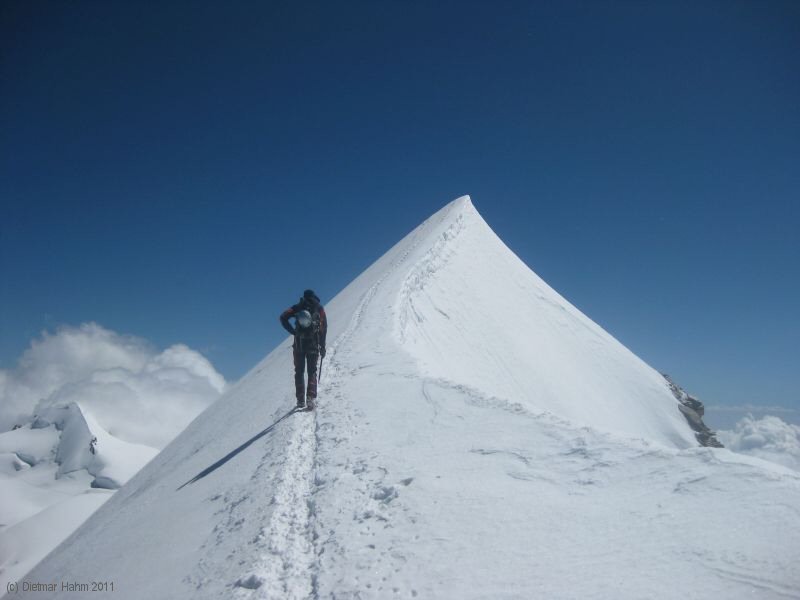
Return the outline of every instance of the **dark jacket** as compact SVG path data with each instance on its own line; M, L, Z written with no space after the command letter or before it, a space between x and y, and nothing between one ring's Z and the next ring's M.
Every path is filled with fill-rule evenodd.
M313 316L316 311L319 315L319 335L318 342L320 350L324 353L326 345L327 325L327 317L323 306L317 296L302 297L299 302L285 310L280 316L280 321L283 327L292 335L296 335L296 330L290 323L289 319L298 313L303 310L308 310Z

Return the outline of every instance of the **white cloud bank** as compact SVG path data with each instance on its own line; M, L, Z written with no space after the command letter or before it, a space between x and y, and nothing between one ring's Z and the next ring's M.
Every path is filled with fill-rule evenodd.
M738 422L734 430L717 432L718 439L729 449L735 452L746 454L781 464L790 468L800 471L800 427L786 422L775 416L765 416L759 419L750 414Z
M706 405L704 419L707 425L713 429L723 429L730 430L734 429L739 421L749 415L758 419L768 415L780 417L783 421L796 425L800 425L800 409L787 406L750 404L736 405L718 405Z
M118 334L95 323L88 323L77 327L61 327L53 334L45 332L26 350L14 370L0 370L0 432L26 423L49 407L77 402L88 409L106 431L124 441L162 449L198 414L218 398L225 389L225 380L204 356L180 343L159 352L143 339Z

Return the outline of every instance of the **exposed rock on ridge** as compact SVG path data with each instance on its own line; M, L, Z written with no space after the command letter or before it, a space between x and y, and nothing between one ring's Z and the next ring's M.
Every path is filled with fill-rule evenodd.
M717 440L715 433L703 422L704 406L702 402L690 395L673 381L667 374L662 374L668 383L670 390L679 402L679 408L682 413L693 430L698 441L703 447L714 447L721 448L725 446Z

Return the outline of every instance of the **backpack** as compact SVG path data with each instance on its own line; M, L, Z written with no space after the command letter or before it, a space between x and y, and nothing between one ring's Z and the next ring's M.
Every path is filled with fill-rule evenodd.
M304 328L299 326L299 322L296 327L295 343L299 345L300 350L311 353L317 353L319 349L321 319L319 309L319 304L313 304L302 299L299 304L300 310L305 310L309 312L311 316L311 326Z

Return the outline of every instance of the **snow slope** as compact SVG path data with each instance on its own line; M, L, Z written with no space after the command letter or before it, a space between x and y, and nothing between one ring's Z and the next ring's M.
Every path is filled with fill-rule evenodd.
M409 234L327 304L330 326L317 413L293 413L292 365L288 339L206 411L24 579L31 582L113 581L115 598L712 598L788 598L800 595L796 558L800 553L800 475L786 468L721 449L699 448L664 379L552 290L504 246L465 197L446 206ZM41 597L71 597L69 591Z

